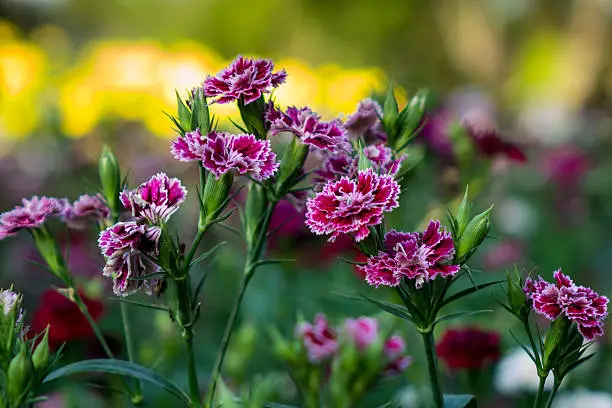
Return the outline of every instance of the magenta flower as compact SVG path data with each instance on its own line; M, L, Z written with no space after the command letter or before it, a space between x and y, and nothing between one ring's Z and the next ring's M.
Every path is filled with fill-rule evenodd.
M356 112L352 115L348 117L344 125L345 128L348 132L349 137L356 138L363 137L367 140L380 140L385 141L387 140L387 136L382 127L380 119L382 116L382 109L378 103L369 97L359 102Z
M18 232L25 229L37 228L41 226L51 217L60 215L64 210L67 204L67 200L53 198L33 196L30 200L22 199L22 206L18 206L11 210L0 215L0 239L15 235Z
M231 64L220 72L215 77L209 75L203 83L203 89L206 96L216 98L213 102L220 103L229 103L243 98L245 105L255 101L264 93L270 92L274 88L285 82L287 75L285 70L273 72L274 65L270 60L264 59L254 59L238 56Z
M404 339L398 335L394 335L387 339L383 347L384 356L387 362L384 372L386 376L398 375L405 371L410 364L412 360L411 356L405 355L406 344Z
M269 132L273 135L283 132L292 132L305 144L322 151L333 152L345 150L351 150L346 131L339 120L325 121L321 120L320 116L307 107L298 108L294 106L290 107L284 112L276 109L273 105L269 105L266 114L266 119L270 126Z
M360 317L355 319L350 318L345 320L344 327L344 331L355 344L360 351L364 350L378 338L378 322L375 318L367 317Z
M233 170L242 175L247 174L257 181L262 181L271 177L277 170L280 164L276 162L276 155L271 149L269 140L259 140L253 135L248 134L238 135L234 135L227 133L217 133L213 132L208 135L205 146L203 150L203 163L204 167L213 173L217 178L226 173Z
M318 314L315 318L315 323L311 324L306 322L299 325L296 330L296 336L301 339L307 351L308 357L311 362L316 363L326 359L334 355L338 348L338 344L336 332L331 328L323 314Z
M98 244L103 254L107 258L102 275L113 278L113 292L119 296L126 296L135 292L144 286L146 291L150 293L149 282L145 280L137 280L133 278L139 278L158 271L158 267L150 260L157 252L157 243L162 230L158 227L150 227L133 222L119 222L100 233Z
M134 190L125 190L120 195L120 199L125 208L132 211L132 216L138 219L145 219L154 224L167 221L172 214L177 211L180 205L186 198L187 191L182 185L179 179L175 178L170 178L164 173L158 173Z
M176 139L171 146L171 152L176 159L183 162L197 161L201 161L203 157L203 150L206 138L201 134L199 129L193 130L195 131L185 133L185 135Z
M431 220L424 233L407 233L390 230L385 237L385 251L368 258L366 265L359 267L369 285L397 286L404 277L415 282L415 287L420 288L424 283L434 279L439 275L443 277L455 275L459 270L460 266L447 263L452 261L455 250L451 235L444 228L440 229L440 222Z
M326 235L331 234L329 241L333 242L340 234L354 234L355 241L361 241L369 235L369 227L380 224L383 220L383 214L390 211L399 206L398 199L400 190L399 186L392 176L377 174L371 169L357 173L357 179L351 179L344 177L337 181L329 182L320 193L307 201L306 223L312 232L318 235Z
M87 195L83 195L71 205L66 206L62 215L62 220L67 223L69 227L77 229L85 228L87 224L104 220L109 217L110 211L103 199L100 195L93 196Z
M538 314L543 315L551 321L564 316L577 325L579 331L584 338L589 341L604 334L604 321L607 316L607 310L608 298L599 295L590 288L575 285L572 280L559 269L553 273L555 283L546 282L540 276L538 280L528 278L525 283L524 291Z

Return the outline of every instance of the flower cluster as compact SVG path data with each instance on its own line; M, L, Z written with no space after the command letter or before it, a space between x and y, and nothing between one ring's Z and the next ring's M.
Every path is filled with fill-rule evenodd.
M495 362L500 358L500 337L499 333L486 331L472 327L457 329L449 329L444 333L442 338L437 345L436 350L439 357L446 362L449 368L454 369L481 369L486 363Z
M285 70L273 72L274 65L270 60L264 59L252 59L238 56L231 64L220 72L215 76L208 76L202 86L206 96L216 98L214 102L223 104L243 99L245 104L249 104L260 98L263 93L270 92L272 88L276 88L286 80L287 74Z
M329 240L333 242L340 234L353 234L356 241L361 241L369 235L369 227L382 223L384 213L392 210L398 206L399 186L392 176L376 174L371 168L367 170L358 172L355 180L344 176L339 180L327 183L319 194L307 201L306 223L312 232L318 235L331 235Z
M435 278L439 275L444 277L456 274L461 266L447 263L452 260L455 251L452 237L444 228L440 228L440 222L431 220L429 224L423 233L407 233L391 230L385 236L384 246L385 250L374 256L367 258L367 264L359 267L361 273L365 275L365 279L370 285L398 286L404 277L410 280L414 280L415 287L419 288L426 282Z
M555 283L550 283L540 278L536 280L530 278L525 281L524 292L532 302L533 307L537 313L551 320L561 317L565 317L576 324L581 335L587 340L592 340L596 337L603 335L604 321L607 315L608 298L599 295L590 288L582 286L575 285L573 281L559 269L553 273Z
M349 318L337 329L332 328L323 314L317 314L314 324L305 322L298 325L296 329L296 336L302 343L307 352L309 361L316 364L332 358L341 352L344 342L351 342L361 354L381 338L378 321L374 318L369 317ZM404 371L411 362L411 357L406 355L406 345L402 336L394 335L384 340L383 349L383 356L385 363L384 372L388 375L397 375Z
M163 173L158 173L134 190L123 191L120 195L121 201L125 208L132 211L133 220L118 223L101 232L98 241L99 246L106 259L106 263L103 272L105 276L112 277L114 282L113 289L115 294L123 296L133 293L144 286L145 290L150 294L150 286L148 281L139 279L158 270L157 266L150 259L158 253L158 241L161 234L161 226L179 207L186 197L187 192L178 179L169 177Z
M296 135L303 143L321 151L330 152L337 152L350 149L347 133L340 120L323 121L320 116L307 107L298 108L293 106L288 108L284 112L275 108L272 104L269 104L266 113L266 119L269 125L269 129L271 136L283 132L290 132Z
M266 140L259 140L254 135L246 134L236 135L223 132L212 132L205 136L201 135L199 130L186 133L184 137L180 137L173 142L171 150L177 160L186 162L191 161L201 161L203 166L218 178L231 171L235 171L241 175L248 175L259 182L271 177L277 170L280 164L276 162L276 155L271 149L270 142Z
M71 205L66 205L62 213L62 220L67 223L69 227L77 229L82 229L88 224L94 222L101 221L109 217L110 211L103 198L99 195L93 196L87 195L83 195Z
M22 199L22 206L18 206L11 210L0 215L0 240L13 235L22 230L41 227L50 217L58 216L62 214L68 202L64 199L33 196L30 200Z

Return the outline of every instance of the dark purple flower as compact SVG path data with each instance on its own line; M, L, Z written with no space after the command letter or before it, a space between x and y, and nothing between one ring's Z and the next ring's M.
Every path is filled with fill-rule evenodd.
M60 215L64 210L67 204L67 200L61 199L34 196L30 200L24 199L22 201L23 205L15 208L0 215L0 239L14 235L21 230L40 227L51 217Z
M478 328L467 327L459 329L449 329L444 333L442 338L436 347L437 355L452 369L480 369L488 362L494 362L499 359L501 354L500 347L500 333L484 331Z
M486 157L494 157L500 155L505 156L514 161L520 163L525 163L527 160L525 153L516 145L507 141L503 140L497 129L491 126L481 126L468 120L464 120L463 124L479 152Z
M193 130L195 131L185 133L185 135L176 139L171 146L171 152L176 159L184 162L197 161L201 161L203 157L203 149L206 137L201 134L199 129Z
M186 198L187 191L182 185L179 179L175 178L170 178L164 173L158 173L134 190L125 190L120 195L120 199L125 208L132 211L132 216L138 219L146 219L152 223L156 224L167 221L172 214L177 211L180 205Z
M103 272L104 276L111 277L114 283L113 288L114 293L119 296L126 296L135 292L144 286L146 291L150 293L149 282L145 280L134 280L158 271L158 267L151 261L151 257L157 253L157 243L162 230L158 227L151 227L132 222L120 222L108 228L100 233L98 244L103 254L107 259Z
M356 241L361 241L369 235L369 227L380 224L383 219L383 214L390 211L399 206L398 199L400 190L399 186L392 176L376 174L372 169L358 172L356 180L343 177L339 180L328 183L320 193L307 201L306 223L312 232L318 235L331 235L329 240L333 242L340 234L352 234Z
M596 337L603 335L604 320L607 316L607 310L608 298L599 295L590 288L575 285L572 280L559 269L553 273L555 283L546 282L540 276L538 280L527 279L524 288L525 293L532 302L533 307L537 313L551 320L564 316L577 325L579 331L586 340L592 340Z
M276 109L273 105L269 105L266 114L266 119L270 126L270 134L274 135L281 132L292 132L305 144L313 147L322 151L333 152L341 151L350 149L350 145L346 131L339 120L325 121L321 120L320 116L307 107L298 108L294 106L287 108L285 112Z
M316 363L326 359L334 355L338 349L338 342L336 333L329 325L323 314L318 314L315 318L315 323L311 324L306 322L299 324L296 330L296 337L301 339L306 350L310 361Z
M376 286L382 285L389 286L397 286L404 277L410 280L414 280L415 287L419 288L426 282L435 278L439 275L444 277L456 274L461 266L448 264L452 259L455 251L451 235L445 229L440 227L440 222L431 220L424 233L407 233L390 230L385 237L385 251L368 258L366 265L358 267L364 273L368 284Z
M228 103L243 98L245 105L257 100L264 93L270 92L272 88L276 88L286 80L287 74L285 70L273 72L274 65L270 60L264 59L254 59L238 56L231 64L220 72L215 76L208 76L202 85L206 96L215 98L214 103Z
M69 227L77 229L82 229L89 223L101 221L109 217L110 211L103 199L100 195L95 196L83 195L71 205L66 206L62 215L62 220L67 223Z
M552 149L543 153L541 160L541 168L546 178L553 181L561 186L575 185L582 180L591 167L587 155L579 147L569 145Z
M382 116L382 109L377 102L370 98L366 98L359 103L355 113L348 117L344 125L345 128L348 132L349 137L354 138L364 137L365 141L376 140L386 141L387 137L382 127L380 119Z

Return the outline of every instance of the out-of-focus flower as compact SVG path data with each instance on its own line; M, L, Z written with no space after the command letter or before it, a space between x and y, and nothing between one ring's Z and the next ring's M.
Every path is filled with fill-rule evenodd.
M138 219L144 218L155 224L167 221L172 214L177 211L180 205L185 199L188 191L183 187L179 179L175 178L170 178L164 173L158 173L149 180L143 183L136 190L125 190L120 195L120 199L125 208L132 211L132 216Z
M525 250L525 246L524 243L518 240L507 239L494 244L487 248L487 250L483 257L483 261L487 270L499 270L523 259Z
M63 211L66 205L67 201L63 199L61 200L53 198L33 196L30 200L24 199L22 201L23 205L15 208L0 215L0 240L7 237L14 235L21 230L40 227L49 217L60 215Z
M298 325L296 329L296 336L302 339L303 344L307 351L309 360L314 363L319 362L334 355L338 348L338 344L336 332L329 325L323 314L318 314L315 318L314 324L305 322Z
M44 292L42 298L40 305L33 315L32 330L35 333L41 333L49 324L49 346L56 350L61 344L75 340L89 338L93 333L91 327L77 305L63 295L54 290L49 289ZM92 317L96 322L103 315L104 305L101 301L89 298L82 293L80 294Z
M359 102L356 112L348 117L344 125L348 133L349 137L354 138L362 137L367 141L379 140L386 141L387 137L382 127L380 119L382 116L382 109L377 102L370 98L367 98Z
M385 237L385 251L375 256L369 257L366 265L360 267L366 277L366 281L371 285L397 286L404 277L414 281L416 288L420 287L426 282L435 278L439 275L444 277L453 275L459 271L460 266L447 263L452 260L454 253L454 245L451 235L444 228L440 228L440 222L432 219L423 233L407 233L390 230Z
M65 206L62 216L62 220L66 222L70 228L80 229L85 228L87 224L104 220L110 216L110 210L100 195L95 196L83 195L71 205Z
M497 366L494 378L494 387L500 393L506 395L514 395L525 392L535 393L539 385L539 378L536 367L527 353L522 348L517 347L502 357ZM552 389L553 383L553 376L549 375L545 383L545 389L548 390Z
M458 329L449 329L443 335L436 348L438 356L452 369L481 369L486 363L495 362L500 358L500 333L486 331L476 328L470 327Z
M554 408L574 408L578 407L599 408L612 408L612 395L608 393L599 391L577 390L576 391L564 392L557 395L552 406Z
M215 76L208 76L203 84L204 93L208 97L213 97L215 103L228 103L243 98L246 105L256 100L264 93L270 92L272 89L277 87L286 80L287 74L284 70L273 72L274 66L271 60L263 59L252 59L238 56L231 64L220 72Z
M113 288L114 293L119 296L127 296L144 286L146 291L150 292L149 282L145 280L135 280L129 278L139 278L158 271L158 267L150 260L150 256L157 252L157 244L161 231L159 227L149 227L132 222L120 222L108 228L100 233L99 242L100 249L107 259L103 272L104 276L112 277L114 283Z
M541 160L541 170L546 178L556 183L560 186L574 185L581 181L589 170L590 166L589 160L586 154L577 146L568 145L545 151Z
M503 155L516 162L523 163L527 161L527 158L525 154L517 145L503 140L498 131L494 128L479 127L477 124L465 120L464 124L474 144L481 154L487 157L494 157L499 155Z
M318 235L331 235L329 240L333 241L341 234L354 234L355 241L361 241L369 235L369 227L380 224L383 219L383 213L388 212L399 206L398 199L400 188L392 176L376 174L371 168L357 173L357 180L344 177L337 181L329 182L320 193L307 201L306 223L312 232Z
M363 351L376 340L379 334L378 329L378 322L375 318L367 317L360 317L356 319L351 318L347 319L344 324L344 331L355 344L359 350Z
M564 317L577 324L579 331L586 340L592 340L596 337L604 335L604 321L608 314L607 310L608 298L599 295L590 288L575 285L572 280L559 269L553 273L555 283L546 282L540 276L538 280L528 278L525 283L524 292L533 301L533 307L537 313L551 320Z
M453 144L449 136L449 128L452 123L453 117L452 113L447 110L442 109L427 116L424 122L422 130L419 137L421 138L426 146L438 155L446 158L453 157Z
M266 115L266 119L269 123L271 136L283 132L290 132L294 134L305 144L322 151L333 152L342 151L350 149L350 145L348 141L347 133L339 120L323 121L320 116L307 107L298 108L294 106L287 108L285 112L278 110L271 104L267 108Z
M385 358L388 362L384 372L386 376L392 376L400 374L405 371L412 361L412 357L405 354L406 345L404 340L401 336L395 335L389 338L385 341L383 349Z
M11 313L17 303L18 303L19 295L9 290L0 290L0 305L2 309L4 316L6 316Z

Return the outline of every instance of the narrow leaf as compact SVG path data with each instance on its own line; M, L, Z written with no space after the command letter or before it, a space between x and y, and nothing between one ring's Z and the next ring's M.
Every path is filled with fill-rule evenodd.
M368 297L364 295L355 296L345 295L341 295L354 300L367 301L374 304L381 309L395 316L405 320L412 321L412 316L400 305L387 302L379 301L375 299Z
M446 306L452 302L471 294L487 287L498 284L504 282L504 280L497 280L495 281L489 282L473 286L469 288L465 289L450 296L442 302L442 306Z
M64 366L52 372L45 378L44 383L48 383L62 378L76 374L83 373L99 372L133 377L143 381L146 381L158 386L181 400L188 405L190 405L190 400L183 390L175 384L161 375L143 366L123 360L111 359L95 359L81 361Z
M226 241L222 241L206 252L201 255L191 262L190 267L190 268L200 263L208 258L212 255L221 247L226 244Z
M435 326L436 325L444 321L452 320L463 316L468 316L483 313L489 312L493 312L493 310L477 310L475 311L466 311L451 313L447 315L442 316L435 321L433 325Z
M114 297L113 298L109 298L109 300L114 300L134 305L142 307L156 310L169 311L169 309L165 307L149 304L144 303L127 299Z
M294 259L263 259L257 261L252 265L256 268L257 268L264 265L275 264L277 264L289 262L293 262L296 260Z
M133 281L145 281L154 279L163 278L167 276L167 272L154 272L156 273L152 273L138 277L130 278L128 278L128 280Z

